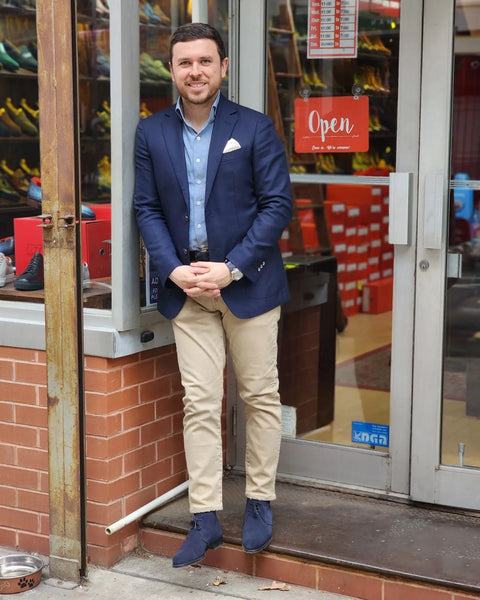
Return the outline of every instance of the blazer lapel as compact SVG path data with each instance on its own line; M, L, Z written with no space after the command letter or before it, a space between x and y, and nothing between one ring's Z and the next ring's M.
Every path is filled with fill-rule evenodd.
M207 204L220 163L225 145L230 137L238 118L238 112L235 104L227 100L222 95L218 107L211 139L208 162L205 197L205 202Z
M165 146L170 157L171 163L184 197L185 202L188 208L189 202L188 180L185 159L184 147L183 142L182 125L181 121L176 114L174 109L164 114L164 126L163 131Z

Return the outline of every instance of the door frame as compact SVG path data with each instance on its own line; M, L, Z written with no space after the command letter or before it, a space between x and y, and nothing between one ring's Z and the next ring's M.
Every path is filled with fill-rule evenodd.
M411 495L414 500L469 509L480 510L480 470L441 464L442 395L443 365L446 261L448 246L448 206L449 200L453 70L454 60L454 34L455 0L424 0L424 32L421 107L421 127L420 138L417 283L415 297L416 318L414 339L415 351L413 378ZM428 261L429 267L425 270L420 269L420 261Z

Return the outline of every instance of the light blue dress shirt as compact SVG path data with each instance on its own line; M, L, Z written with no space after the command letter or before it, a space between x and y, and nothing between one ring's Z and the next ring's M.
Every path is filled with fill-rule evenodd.
M183 138L189 190L190 211L189 220L189 242L190 250L199 250L203 248L208 248L208 240L205 221L205 196L208 155L216 112L220 97L219 93L212 106L209 118L200 131L196 131L192 125L186 121L180 97L176 102L176 111L183 122Z

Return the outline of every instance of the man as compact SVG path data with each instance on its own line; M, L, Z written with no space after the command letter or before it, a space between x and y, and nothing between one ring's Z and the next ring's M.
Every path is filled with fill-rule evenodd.
M280 305L288 299L288 285L277 241L292 218L291 190L284 149L267 116L230 102L218 91L229 66L222 40L217 30L206 24L192 23L179 27L170 40L170 71L180 96L177 104L139 122L136 140L136 177L134 207L137 221L153 265L159 275L158 310L172 321L181 376L184 389L184 441L189 480L189 504L193 517L191 530L173 561L174 568L202 561L207 550L222 544L222 530L215 511L222 510L222 454L221 421L226 343L233 361L240 396L246 405L246 505L243 530L243 549L251 554L266 549L272 538L271 500L275 499L275 480L281 436L281 410L278 391L277 354L277 334Z

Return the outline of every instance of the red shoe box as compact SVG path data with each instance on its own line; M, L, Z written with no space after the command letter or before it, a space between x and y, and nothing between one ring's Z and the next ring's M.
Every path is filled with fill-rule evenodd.
M328 224L331 226L335 224L345 224L346 206L344 202L340 201L333 201L325 200L324 206Z
M346 210L345 219L345 223L346 227L357 226L359 225L360 210L358 206L352 205L347 205Z
M392 310L393 298L393 277L389 277L370 282L363 287L362 294L362 312L372 314L378 314Z
M340 223L331 225L330 230L330 236L332 244L341 243L345 243L345 227L343 223Z
M91 279L111 276L111 222L107 219L82 221L81 239L82 243L82 261L87 263ZM21 274L28 265L35 252L43 252L43 242L41 220L36 217L14 218L15 255L16 273Z

